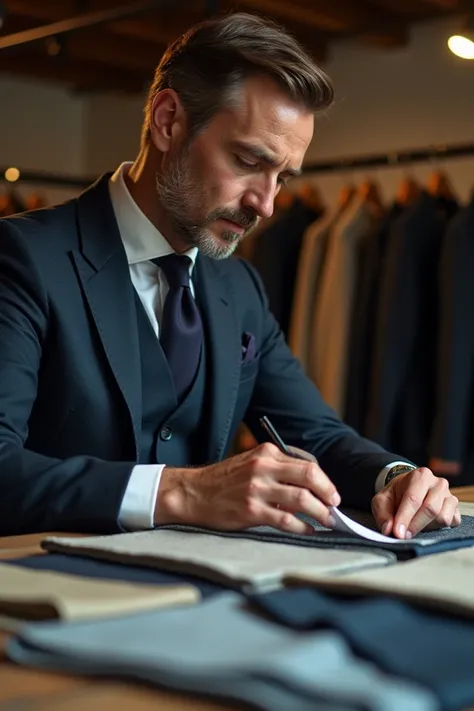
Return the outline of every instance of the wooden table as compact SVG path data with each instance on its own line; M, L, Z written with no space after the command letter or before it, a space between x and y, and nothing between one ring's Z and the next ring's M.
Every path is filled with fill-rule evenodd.
M237 708L248 709L248 706L222 704L164 691L132 683L112 682L100 681L63 674L31 670L13 665L6 659L3 650L9 633L0 631L0 711L85 711L176 711L230 711ZM30 535L0 538L0 560L43 554L39 544L46 534L34 534ZM474 503L474 486L452 489L453 493L462 501ZM56 533L47 535L62 535Z

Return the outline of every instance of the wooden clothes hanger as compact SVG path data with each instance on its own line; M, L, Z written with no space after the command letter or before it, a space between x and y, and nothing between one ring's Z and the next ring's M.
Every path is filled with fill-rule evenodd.
M338 201L338 206L341 211L347 208L357 192L356 187L352 183L348 182L342 186L339 194Z
M422 192L422 188L413 175L407 175L402 180L398 188L395 199L397 203L404 206L408 206L414 203L420 196Z
M451 182L447 174L443 171L439 170L435 170L430 176L428 180L427 187L428 193L434 197L441 197L452 200L456 199Z
M290 208L293 203L295 199L295 195L286 187L284 185L276 196L274 202L275 207L279 210L284 211Z
M371 207L380 212L384 210L384 205L379 186L373 179L366 179L361 185L358 190L358 193L362 200Z
M313 183L308 182L304 182L296 190L295 194L305 206L317 212L324 212L325 208L323 199L319 190Z

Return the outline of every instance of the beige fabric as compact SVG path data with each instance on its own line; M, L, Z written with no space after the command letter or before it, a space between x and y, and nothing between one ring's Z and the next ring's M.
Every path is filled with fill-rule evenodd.
M20 619L45 619L58 618L69 621L112 616L126 614L163 607L193 604L198 602L200 598L199 590L191 585L147 585L105 581L47 571L31 570L0 563L0 614L11 616L14 624Z
M327 576L307 572L285 577L285 583L289 585L313 584L317 587L348 594L357 593L396 596L427 607L463 615L470 618L474 617L474 547L470 547L422 557L377 570L367 570L348 574L336 579Z
M340 214L340 208L336 207L321 218L312 223L304 233L299 257L292 308L288 342L294 356L300 360L304 370L308 372L308 364L310 341L310 331L313 308L318 284L317 280L318 272L324 252L323 248L329 232L334 226Z
M385 555L372 551L349 550L332 548L317 548L238 538L228 538L217 535L169 530L156 530L82 539L46 538L42 545L49 550L116 561L123 563L147 566L195 574L236 587L248 585L261 590L278 586L285 575L298 571L305 571L320 574L340 574L347 571L389 564L393 561Z
M316 384L326 402L342 417L344 407L347 371L349 353L350 321L356 282L357 260L357 245L360 238L374 227L375 222L371 211L364 201L359 198L351 204L338 222L330 237L311 327L310 344L309 375Z

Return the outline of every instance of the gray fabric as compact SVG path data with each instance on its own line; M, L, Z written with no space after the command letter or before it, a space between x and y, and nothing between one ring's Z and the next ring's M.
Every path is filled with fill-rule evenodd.
M349 549L327 547L315 549L309 549L287 544L288 540L283 542L246 540L241 537L224 538L211 532L196 532L160 529L156 530L86 538L49 537L41 543L47 550L122 562L134 565L145 565L162 569L195 574L236 587L245 586L260 590L278 586L286 575L298 572L311 572L315 574L338 575L352 571L382 566L394 562L394 556L374 550L353 548Z
M326 709L361 708L382 711L433 711L439 707L432 694L416 684L384 674L372 664L354 656L342 637L333 631L302 633L281 626L249 611L245 600L233 593L224 593L194 608L136 615L93 623L59 624L42 623L23 629L18 637L7 645L6 655L14 661L43 668L64 670L80 674L112 675L149 681L170 688L238 699L252 700L258 708L270 711L309 711L326 700Z
M326 529L316 521L304 515L299 516L314 527L314 532L311 536L285 533L269 526L256 527L236 532L212 531L213 534L228 537L246 538L277 543L290 543L294 545L310 547L353 548L377 550L379 554L393 552L398 559L403 559L436 553L457 548L474 545L474 516L462 516L461 526L454 528L443 528L438 530L422 532L412 539L406 541L398 541L394 544L374 542L357 536ZM208 529L198 527L174 525L159 526L160 529L177 530L192 532L211 533ZM344 512L366 525L375 525L370 515L348 510ZM432 543L426 545L427 540Z

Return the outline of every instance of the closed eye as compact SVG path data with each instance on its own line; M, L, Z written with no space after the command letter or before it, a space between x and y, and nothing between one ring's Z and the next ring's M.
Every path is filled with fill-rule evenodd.
M244 159L240 156L236 154L235 158L240 167L250 170L256 169L260 167L260 163L256 162L250 162ZM289 177L278 176L277 181L277 185L283 185L287 186Z
M235 156L237 162L240 166L245 168L252 169L259 167L259 163L253 163L245 160L241 157L239 156Z

